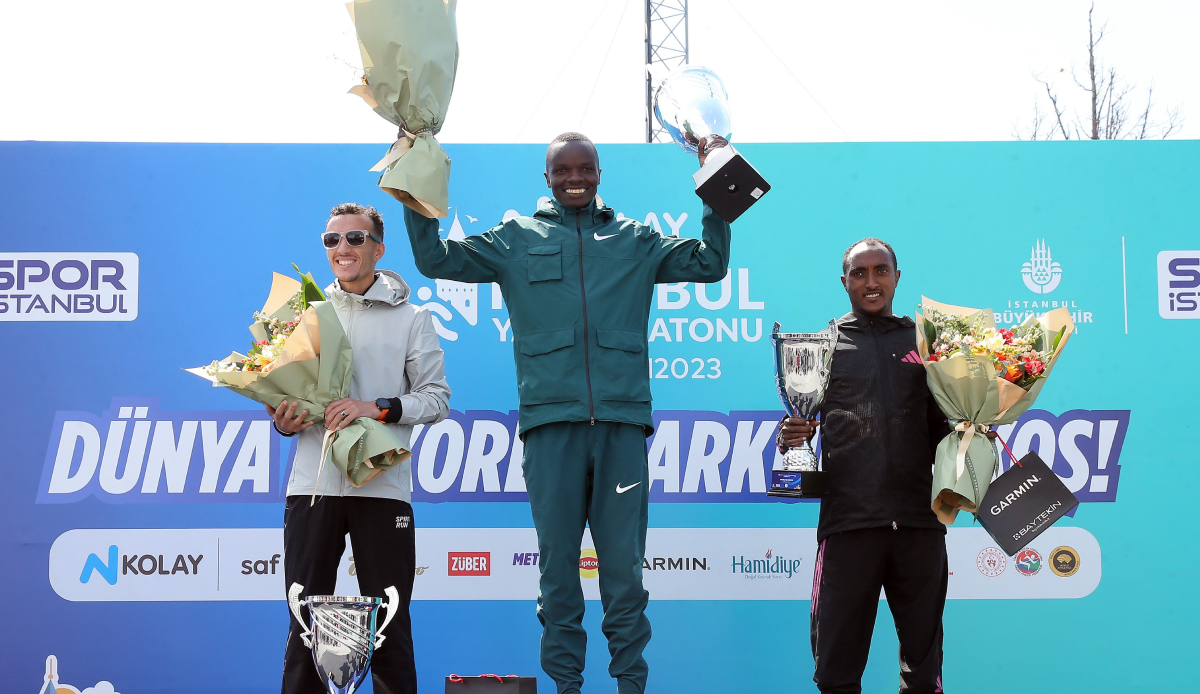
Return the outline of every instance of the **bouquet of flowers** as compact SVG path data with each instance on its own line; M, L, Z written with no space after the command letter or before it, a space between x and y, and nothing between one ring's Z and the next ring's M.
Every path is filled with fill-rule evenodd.
M356 29L364 72L362 83L351 88L350 93L358 95L380 116L399 127L397 139L384 157L370 170L383 172L378 183L380 188L416 212L430 218L447 216L450 159L435 137L444 123L456 76L458 53L455 13L457 0L355 0L347 5Z
M254 342L246 355L237 352L204 366L185 370L212 382L215 387L225 387L274 409L284 400L298 402L297 411L308 409L307 421L323 423L325 406L348 395L352 373L352 349L334 309L309 274L301 274L300 281L275 273L269 295L262 309L254 314L255 323L249 327ZM318 472L318 482L327 459L355 486L360 486L404 460L410 455L396 434L381 422L361 417L338 432L326 431L323 442L321 468Z
M926 369L928 386L955 430L939 443L935 457L931 506L943 524L952 524L960 508L975 514L996 472L999 456L995 446L985 436L993 426L1011 423L1032 406L1075 327L1066 308L1028 317L1023 324L1006 329L995 327L995 314L989 309L976 309L942 304L923 297L916 318L918 352Z

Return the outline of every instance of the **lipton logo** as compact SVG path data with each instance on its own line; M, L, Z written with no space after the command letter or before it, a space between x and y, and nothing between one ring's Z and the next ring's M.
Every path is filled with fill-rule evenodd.
M598 577L599 564L597 554L595 550L591 548L581 550L579 565L580 577L590 579Z
M491 570L490 552L448 552L448 576L490 576Z

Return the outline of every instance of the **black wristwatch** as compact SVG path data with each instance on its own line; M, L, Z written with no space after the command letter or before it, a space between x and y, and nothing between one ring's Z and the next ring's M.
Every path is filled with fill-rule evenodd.
M386 423L394 423L399 421L402 413L401 398L380 398L375 401L376 407L381 410L381 414L378 418L378 421Z

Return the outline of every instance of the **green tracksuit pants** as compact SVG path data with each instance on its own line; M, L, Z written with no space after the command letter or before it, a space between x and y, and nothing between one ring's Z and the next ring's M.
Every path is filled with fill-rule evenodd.
M580 548L585 526L590 526L599 565L598 579L604 615L602 625L611 656L609 674L618 680L619 694L643 694L649 669L642 653L652 634L644 612L649 596L641 584L647 525L648 475L644 427L635 424L608 422L556 422L538 426L525 432L523 470L538 538L540 581L537 615L543 626L540 651L542 669L556 681L558 694L579 692L585 661L586 633L582 625L585 608L580 571Z

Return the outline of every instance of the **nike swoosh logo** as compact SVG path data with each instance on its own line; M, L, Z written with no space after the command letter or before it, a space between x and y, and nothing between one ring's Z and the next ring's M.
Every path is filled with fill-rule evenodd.
M601 241L619 235L617 234L613 234L602 236L598 235L598 232L594 232L594 240Z
M622 487L619 483L616 487L616 494L622 494L627 491L639 485L640 482L624 487Z

